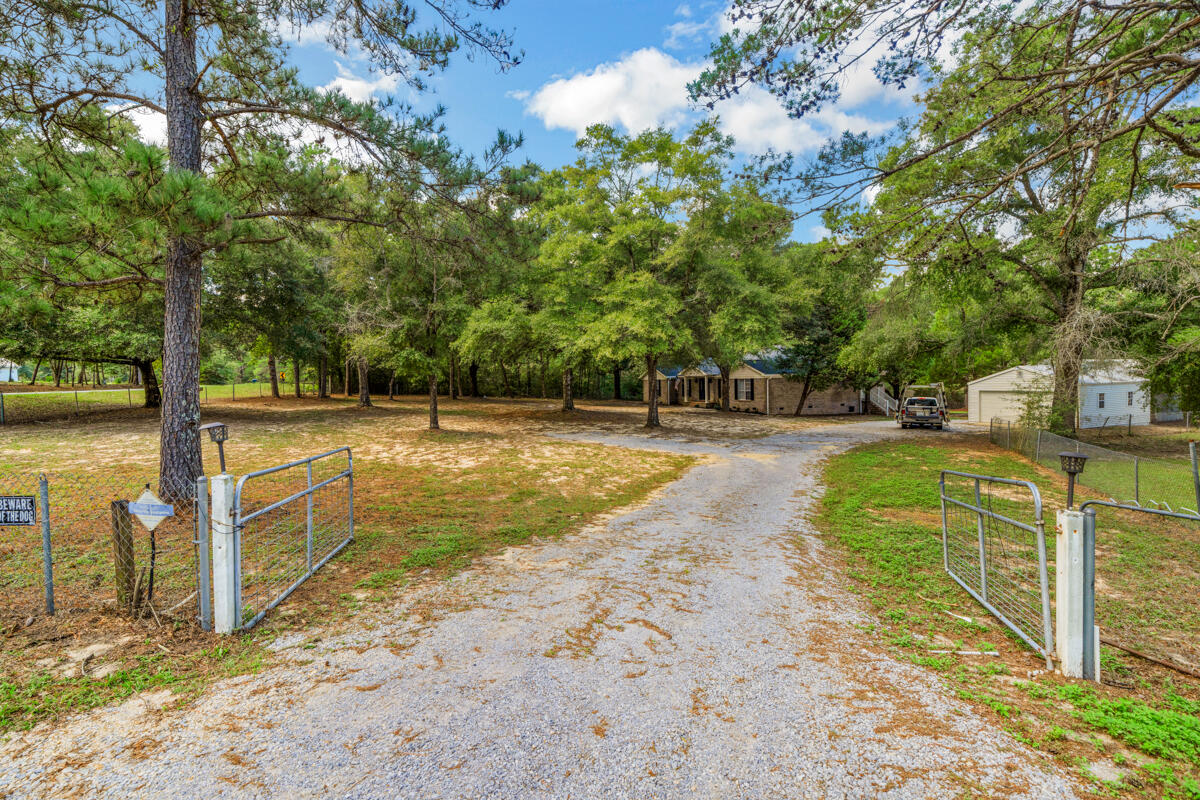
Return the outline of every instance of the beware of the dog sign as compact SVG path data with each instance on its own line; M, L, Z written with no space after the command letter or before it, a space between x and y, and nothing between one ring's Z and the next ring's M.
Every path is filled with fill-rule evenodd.
M0 526L32 526L36 524L36 505L34 496L0 496Z

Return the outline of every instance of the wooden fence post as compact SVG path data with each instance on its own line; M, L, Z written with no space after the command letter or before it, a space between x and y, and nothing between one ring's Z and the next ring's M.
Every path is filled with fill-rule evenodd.
M115 579L118 607L131 612L135 602L135 573L132 519L129 512L127 500L116 500L111 503L111 514Z

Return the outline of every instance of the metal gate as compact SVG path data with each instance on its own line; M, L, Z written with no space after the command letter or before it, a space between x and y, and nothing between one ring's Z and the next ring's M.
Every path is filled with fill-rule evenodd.
M233 501L232 526L236 571L234 605L240 628L250 628L353 540L353 462L350 448L342 447L319 455L243 475L237 480Z
M1051 664L1054 647L1044 522L1040 493L1032 482L944 470L939 481L942 518L944 565L948 574L979 602ZM1021 521L1016 517L1027 516L1032 511L1032 522Z

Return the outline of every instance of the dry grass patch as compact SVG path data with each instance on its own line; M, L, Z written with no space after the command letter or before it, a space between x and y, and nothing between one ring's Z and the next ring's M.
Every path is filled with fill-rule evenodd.
M351 618L361 605L385 600L415 577L438 578L468 567L475 558L534 538L563 536L616 509L639 502L694 463L689 457L562 440L545 435L602 429L641 430L637 406L629 405L563 414L547 402L458 401L442 404L442 431L428 431L424 405L415 400L379 401L377 408L357 409L353 401L304 399L253 400L204 407L204 419L229 423L232 437L226 446L230 470L238 474L348 445L355 455L356 540L250 633L239 637L217 637L198 631L190 620L131 620L117 614L112 602L111 561L94 567L101 578L88 605L52 618L21 618L0 637L0 730L25 727L73 711L103 705L150 687L170 688L186 700L214 678L258 669L270 659L264 645L283 632ZM153 475L158 453L158 422L155 414L136 410L95 419L0 428L0 462L9 470ZM109 672L103 677L72 664L70 652L110 643L101 661ZM666 416L692 424L703 415L705 424L721 415L682 411ZM107 530L98 530L95 554L111 559ZM217 461L206 443L205 463Z

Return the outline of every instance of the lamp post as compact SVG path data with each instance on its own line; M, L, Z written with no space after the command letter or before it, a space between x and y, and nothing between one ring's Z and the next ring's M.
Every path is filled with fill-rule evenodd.
M1072 451L1064 451L1059 453L1061 469L1068 474L1067 509L1073 509L1073 500L1076 476L1084 471L1088 455Z
M199 430L208 432L211 441L217 444L219 455L221 473L225 473L226 469L225 458L223 450L223 444L228 438L228 427L225 423L213 422L201 426Z

